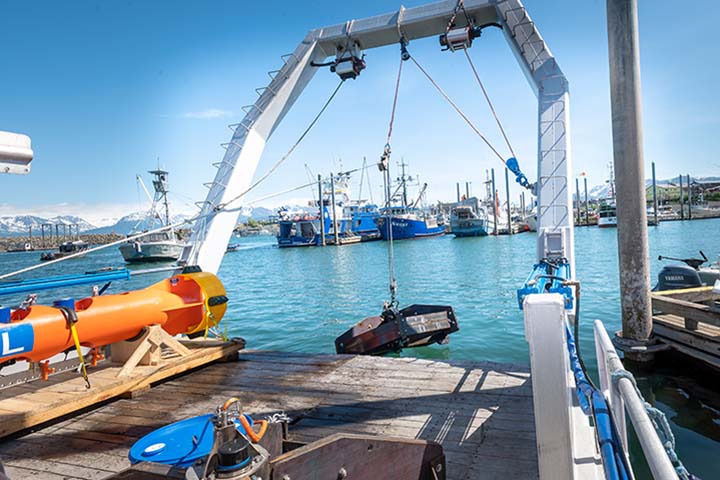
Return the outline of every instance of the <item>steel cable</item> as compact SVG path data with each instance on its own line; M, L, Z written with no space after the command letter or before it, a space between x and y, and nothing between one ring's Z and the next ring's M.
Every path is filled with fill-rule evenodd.
M470 66L479 85L482 91L484 96L500 130L513 158L514 157L517 158L500 120L497 114L489 96L484 86L474 65L468 52L467 48L463 47L463 50Z
M490 142L456 104L450 98L429 74L417 61L412 55L410 58L413 62L431 83L441 95L465 121L470 127L485 143L500 160L507 168L506 161L500 153L494 147Z
M216 212L217 211L224 209L230 204L245 196L248 193L258 186L273 173L277 170L277 169L293 152L299 145L318 121L333 100L345 81L340 81L340 82L330 96L318 113L298 139L284 155L264 174L244 191L230 200L215 207Z

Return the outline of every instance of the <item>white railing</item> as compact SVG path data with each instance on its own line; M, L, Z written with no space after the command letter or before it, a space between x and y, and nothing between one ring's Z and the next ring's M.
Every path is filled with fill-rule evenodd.
M646 460L655 479L677 479L678 475L656 431L655 427L646 410L645 400L639 395L631 375L625 369L612 343L602 322L596 319L594 326L595 345L597 354L597 362L602 392L607 400L625 451L627 452L627 438L625 418L625 412L627 412L640 443Z
M577 399L574 373L571 367L567 338L568 319L563 296L555 293L526 295L523 304L526 337L530 351L539 475L541 479L607 479L594 426L582 410ZM626 371L602 323L596 320L594 327L600 382L599 390L606 400L617 431L624 456L628 455L626 412L639 439L643 452L654 478L678 480L679 476L655 427L661 424L661 413L650 418L645 402L637 389L632 375Z
M579 405L575 393L576 386L570 364L566 333L567 314L564 297L557 293L526 295L523 305L526 339L529 343L539 475L541 480L605 479L601 457L595 439L595 429Z

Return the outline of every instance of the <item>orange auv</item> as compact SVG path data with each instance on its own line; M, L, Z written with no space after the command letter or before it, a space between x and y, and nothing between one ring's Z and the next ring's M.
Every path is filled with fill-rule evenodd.
M120 294L91 297L74 302L78 320L76 326L81 345L89 347L100 347L137 336L145 326L159 325L171 335L204 332L207 328L217 325L225 313L227 300L224 286L215 275L205 272L197 272L176 275L144 289ZM67 318L57 307L34 305L26 309L12 310L10 323L0 323L0 363L15 360L39 361L47 359L74 346Z

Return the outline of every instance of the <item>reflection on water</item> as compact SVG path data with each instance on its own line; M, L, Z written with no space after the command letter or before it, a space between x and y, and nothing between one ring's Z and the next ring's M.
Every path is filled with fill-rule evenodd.
M334 338L364 317L378 314L388 295L387 243L375 242L340 247L277 249L273 237L253 237L233 240L241 249L226 255L219 274L227 288L230 301L224 323L230 334L245 337L250 348L313 352L334 352ZM401 355L440 359L467 359L528 364L529 360L522 315L518 308L515 291L529 275L535 257L535 233L506 237L454 238L450 236L397 242L395 248L398 297L402 307L416 302L453 305L461 330L450 337L450 344L405 351ZM661 360L653 373L638 371L639 382L648 399L668 414L678 441L678 450L689 469L704 478L720 478L716 459L720 457L719 381L707 379L698 384L694 377L698 368L680 366L676 360ZM621 328L615 229L576 228L577 277L582 283L583 297L579 345L592 375L596 373L594 347L592 341L592 320L601 319L611 333ZM669 222L649 229L652 279L663 265L654 260L660 254L681 257L695 256L700 249L712 257L720 253L720 219L689 222ZM90 254L86 258L51 266L47 271L28 273L25 278L83 272L107 266L124 265L116 248ZM0 254L0 273L37 263L40 252ZM142 287L163 279L166 274L160 273L113 285L109 293ZM44 304L63 296L85 297L90 287L79 287L61 292L40 292L40 299ZM20 299L0 299L0 304L17 304ZM639 450L634 443L634 457ZM641 471L639 478L647 478Z

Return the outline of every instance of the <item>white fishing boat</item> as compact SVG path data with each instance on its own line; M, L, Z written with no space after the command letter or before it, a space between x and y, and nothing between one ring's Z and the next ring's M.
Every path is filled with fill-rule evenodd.
M617 213L616 206L613 202L601 205L598 211L598 226L601 228L617 227Z
M129 263L136 263L166 261L176 261L181 254L184 246L179 240L173 228L159 232L149 233L142 237L131 240L118 247L125 261ZM154 175L153 184L155 193L151 200L151 206L146 217L136 224L135 231L131 236L135 236L143 231L151 231L157 228L170 225L169 203L167 198L168 190L167 176L169 172L157 169L149 172ZM140 177L138 176L138 181L149 197L151 197ZM158 205L162 205L164 211L162 217L158 209ZM141 224L145 227L142 231L137 231Z

